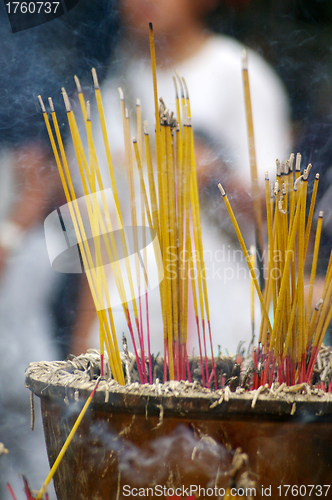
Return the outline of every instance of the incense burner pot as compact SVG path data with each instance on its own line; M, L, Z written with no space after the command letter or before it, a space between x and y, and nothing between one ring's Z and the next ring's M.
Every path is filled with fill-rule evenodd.
M113 380L101 379L93 401L65 455L54 477L54 484L58 500L89 500L134 498L138 496L168 498L173 493L179 498L223 498L222 493L230 486L238 488L242 498L250 498L310 496L329 496L328 489L332 481L332 396L321 391L305 395L286 390L278 393L269 391L232 392L227 388L214 391L202 388L199 384L182 381L141 385L137 382L121 386ZM53 464L82 407L95 385L91 362L80 360L78 364L72 361L33 363L27 369L26 386L41 399L43 422L50 464ZM240 447L249 459L236 470L234 466L234 452ZM286 484L294 488L288 491Z

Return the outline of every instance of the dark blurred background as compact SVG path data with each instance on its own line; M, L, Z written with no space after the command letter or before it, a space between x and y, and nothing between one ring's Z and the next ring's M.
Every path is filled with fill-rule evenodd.
M107 66L107 62L118 37L117 2L113 0L81 0L75 8L60 18L40 26L14 34L11 31L4 4L0 4L0 34L1 52L0 97L1 101L0 120L1 140L17 141L43 131L43 124L37 116L39 112L36 97L40 92L45 99L50 95L60 102L60 87L66 86L69 92L74 89L72 76L77 73L86 87L90 86L90 68L96 65L101 80ZM332 53L332 2L328 0L223 0L210 18L210 25L214 30L231 35L258 51L273 65L285 83L291 100L295 145L303 144L303 136L313 132L312 141L305 140L306 155L311 158L315 152L317 142L319 150L330 134L332 91ZM314 133L317 128L321 127L320 133Z

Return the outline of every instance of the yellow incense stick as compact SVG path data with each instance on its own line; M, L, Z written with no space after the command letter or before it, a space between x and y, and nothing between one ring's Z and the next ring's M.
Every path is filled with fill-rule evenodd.
M257 241L258 251L261 256L263 253L262 218L260 202L259 188L258 184L257 167L255 144L254 131L252 112L250 88L249 80L247 51L244 48L243 52L242 63L242 71L244 94L247 128L249 147L250 170L251 174L252 189L254 208L254 215Z
M200 215L196 165L193 128L192 126L189 130L190 134L191 153L192 171L190 182L190 192L194 232L195 246L198 251L197 259L197 263L199 286L199 294L202 298L202 292L200 282L201 281L203 285L203 294L207 320L208 324L209 335L211 350L213 370L215 370L215 365L213 355L213 349L210 316L208 297L206 280L203 275L203 270L205 270L204 254L203 250ZM183 85L186 91L186 107L188 111L188 116L191 117L191 108L188 88L185 79L182 78ZM201 309L203 328L203 337L204 335L205 326L204 315L204 308L201 303ZM215 383L216 381L216 375L215 377Z
M175 249L178 237L177 231L176 208L175 185L175 171L173 157L174 159L173 140L171 129L171 125L165 126L166 132L166 144L167 166L167 180L169 216L169 237L170 249ZM178 343L179 337L179 315L178 292L177 270L177 266L175 261L172 258L169 263L170 267L170 271L172 288L172 299L173 321L173 331L174 341Z
M92 401L94 395L100 382L101 378L99 378L94 388L83 407L61 450L50 471L45 481L36 498L36 500L40 500L45 492L49 483L53 477L58 467L74 436L82 420Z
M184 214L184 239L185 243L184 246L185 250L184 259L184 273L183 296L183 303L184 305L182 313L182 342L186 342L187 338L188 308L188 296L189 274L189 257L187 253L189 251L190 231L190 181L192 173L191 170L192 166L190 132L191 123L189 117L184 124L184 139L183 141L186 146L186 149L184 165L184 184L182 188L184 192L183 204Z
M254 339L255 333L255 288L253 280L250 274L251 291L250 295L251 299L251 320L252 340L252 344ZM250 248L250 257L251 265L254 269L255 267L255 260L256 250L253 244Z
M313 346L319 346L321 343L325 334L331 316L330 314L332 310L331 304L332 288L332 251L331 251L328 269L326 274L323 293L322 298L323 302L320 311L320 315L317 326L313 341Z
M64 162L67 177L72 194L74 198L73 202L76 214L76 216L72 213L71 204L69 206L77 237L80 245L81 253L85 269L89 284L99 317L102 313L98 310L102 307L102 288L99 276L100 270L101 269L93 264L92 258L78 206L76 203L76 198L64 150L63 145L54 110L53 109L52 114L59 145ZM118 348L114 351L111 346L111 351L108 350L110 360L111 368L115 378L122 384L125 383L120 361ZM67 199L70 203L70 198L64 176L60 173L64 186ZM75 226L76 217L77 217L80 227L81 235ZM90 223L93 218L91 214L91 206L90 209ZM99 318L101 324L105 326L105 322Z
M317 224L315 242L311 270L310 278L309 291L306 310L306 332L308 336L311 311L312 303L312 299L314 287L314 283L316 274L318 256L323 220L323 212L320 210ZM308 337L307 339L308 344Z
M305 237L305 254L306 256L308 246L311 228L313 217L316 199L318 187L319 179L319 174L317 173L315 177L313 192L312 193L310 207L307 221Z
M75 215L72 210L71 201L66 181L63 174L61 164L56 152L55 153L56 160L59 168L60 175L64 188L75 230L80 247L83 261L87 277L97 310L99 310L102 299L100 286L97 286L96 275L96 271L93 265L90 250L85 233L78 207L75 200L76 198L68 166L60 133L53 106L52 100L50 98L50 103L52 114L54 124L60 149L64 164L71 192L74 199L73 202L78 222L80 226L80 232L78 229ZM118 353L117 341L115 340L116 347L115 352L109 349L109 344L107 344L111 367L113 373L116 379L122 384L124 384L124 378ZM104 323L100 318L100 324L104 325ZM89 265L87 262L87 257L89 261ZM52 133L51 135L51 143L52 141ZM82 238L84 243L82 246ZM98 311L98 315L100 315L100 311Z
M251 263L249 254L246 247L240 230L238 225L233 211L227 196L221 184L219 182L218 186L233 224L235 230L240 244L246 260L252 278L261 304L263 314L265 317L268 327L269 331L272 332L272 329L268 313L265 306L263 297L255 274L255 270Z

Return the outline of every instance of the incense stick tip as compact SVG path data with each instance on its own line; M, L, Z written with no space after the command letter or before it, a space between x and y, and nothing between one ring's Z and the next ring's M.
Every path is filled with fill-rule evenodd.
M294 188L293 188L295 192L297 190L297 186L301 181L302 180L304 179L304 175L302 175L298 177L294 183Z
M134 144L138 142L137 141L136 137L132 137L134 138L132 140Z
M53 101L51 97L49 97L48 100L51 112L53 113L55 111L54 108Z
M99 89L99 85L96 69L94 68L93 67L91 71L92 75L93 81L95 89Z
M220 192L223 197L226 195L225 191L222 185L221 184L220 182L218 185L218 187Z
M248 57L247 50L245 47L242 51L242 68L243 70L247 70L248 68Z
M288 175L290 172L291 171L290 166L290 161L288 158L285 163L284 169L285 175Z
M74 75L74 79L77 89L78 93L82 93L82 90L81 85L79 79L76 75Z
M183 83L181 78L177 70L175 70L175 72L177 79L178 79L181 91L181 97L184 98L185 98Z
M91 121L91 112L90 101L87 101L86 104L86 117L87 121Z
M315 177L316 180L319 180L320 176L320 175L318 172Z
M41 95L38 95L38 99L43 113L46 113L46 111Z
M136 100L136 106L141 106L141 101L138 97Z
M123 91L121 87L118 87L119 97L120 95L120 100L124 100L124 95Z
M307 167L307 172L309 176L310 170L311 172L312 165L310 162Z
M182 76L182 81L184 86L186 95L186 99L189 99L189 93L185 78L183 77Z
M152 22L149 22L149 27L150 31L153 31L153 26Z
M65 107L67 112L70 112L71 110L71 108L69 98L67 93L64 87L60 90L62 91L62 95L64 100Z
M300 171L301 159L302 158L300 153L297 153L296 158L295 170L298 171Z
M279 178L281 175L281 167L280 160L278 159L276 159L276 174Z
M178 93L178 89L177 85L176 78L175 76L172 76L174 88L175 90L175 95L177 100L179 97Z
M143 131L145 135L148 135L148 123L145 119L145 121L143 121Z
M324 212L323 211L319 211L319 216L317 217L322 218L323 218Z

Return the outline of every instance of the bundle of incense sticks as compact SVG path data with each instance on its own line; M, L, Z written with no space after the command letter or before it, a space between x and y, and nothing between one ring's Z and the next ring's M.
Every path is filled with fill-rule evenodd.
M308 253L308 247L320 174L315 177L313 190L309 207L307 207L307 193L308 177L311 165L306 168L301 175L301 155L297 153L294 170L294 154L288 160L281 163L277 161L276 180L270 185L267 173L265 178L266 210L268 245L266 272L264 278L264 290L262 294L257 278L257 274L247 250L234 214L225 191L221 184L218 185L230 216L249 267L252 281L255 287L261 304L262 316L260 327L259 344L254 354L255 370L253 384L253 389L267 383L271 385L277 372L277 381L291 385L297 383L312 382L314 366L318 352L331 319L332 311L331 305L332 293L332 251L326 274L324 288L321 300L313 307L312 302L323 217L323 212L319 213L312 258ZM309 292L305 295L305 260L311 261Z
M213 380L217 384L214 360L212 354L212 369L209 374L208 361L208 339L213 353L206 282L203 278L204 263L191 115L189 96L185 81L177 75L173 79L176 97L176 118L166 107L162 99L158 99L153 30L151 23L149 28L156 125L155 131L156 153L156 167L154 168L147 122L141 123L141 112L139 99L136 108L137 138L130 138L130 118L127 111L123 92L119 88L128 179L128 188L135 254L135 266L130 266L130 257L114 173L101 95L96 70L92 70L98 114L102 131L118 224L115 228L106 198L94 143L89 102L85 103L79 80L75 76L88 145L85 151L74 114L65 90L62 91L85 199L84 210L88 215L88 229L85 222L81 201L77 197L68 164L52 100L49 101L53 124L52 128L41 97L39 99L69 208L86 274L99 319L101 360L102 370L104 351L106 347L114 378L123 384L124 380L112 311L112 305L107 285L105 253L111 266L134 348L141 383L152 382L147 275L148 261L146 251L143 255L144 264L142 273L138 256L139 251L137 227L148 225L147 232L143 232L143 248L150 228L152 242L159 240L162 264L158 269L160 276L160 296L164 334L164 380L191 378L186 347L187 339L189 294L192 292L198 335L203 386L208 385ZM140 182L141 210L137 211L134 175L134 169L138 172ZM121 235L121 248L117 247L113 231L119 228ZM125 256L125 268L119 264L119 254ZM141 296L145 297L145 319L143 322L143 304ZM148 186L145 182L144 170L147 170ZM138 287L139 293L135 295L134 282ZM133 307L133 319L129 307L130 301ZM156 261L158 252L154 244ZM181 90L181 98L178 92L178 84ZM162 332L151 332L156 336Z

